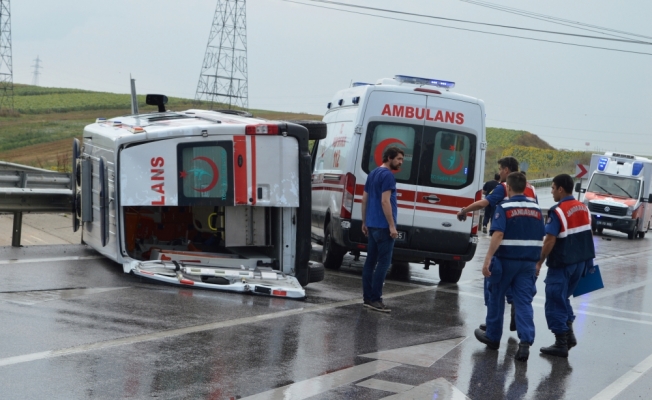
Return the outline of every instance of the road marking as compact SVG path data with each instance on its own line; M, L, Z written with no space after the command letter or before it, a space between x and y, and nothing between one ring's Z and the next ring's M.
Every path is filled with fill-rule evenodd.
M410 390L383 398L380 400L430 400L434 399L449 400L467 400L469 399L465 394L444 378L438 378L436 379L417 386Z
M342 307L356 304L362 306L360 298L325 304L312 305L308 307L255 316L193 326L121 338L61 349L4 358L0 359L0 367L31 361L81 353L109 348L117 346L128 345L206 331L266 321L290 316L299 315ZM383 297L393 298L435 290L436 287L424 287L391 294Z
M362 357L371 358L402 363L403 364L413 365L428 368L464 341L467 337L456 338L428 343L400 348L359 355Z
M67 261L90 260L95 259L106 258L100 254L95 256L76 256L60 257L50 258L28 259L18 259L0 260L0 265L5 264L16 264L31 263L54 262Z
M30 236L30 237L44 243L46 242L41 239L35 236L31 235Z
M110 287L108 288L79 288L69 289L47 290L28 291L16 292L0 292L0 300L23 305L32 305L43 302L68 299L91 294L95 294L100 293L128 288L129 287Z
M633 290L638 289L652 283L652 280L646 280L648 281L639 282L626 285L617 288L611 289L603 289L596 291L580 296L583 300L588 301L593 301L607 297L610 297L615 295Z
M356 386L366 387L367 388L385 391L395 393L400 393L414 388L414 386L399 383L380 380L372 378L362 382L356 384Z
M652 355L650 355L636 366L605 388L590 400L605 400L612 399L636 381L652 368Z
M380 360L348 368L324 375L312 378L282 387L243 398L242 400L267 400L286 399L299 400L308 398L354 382L393 368L402 364Z

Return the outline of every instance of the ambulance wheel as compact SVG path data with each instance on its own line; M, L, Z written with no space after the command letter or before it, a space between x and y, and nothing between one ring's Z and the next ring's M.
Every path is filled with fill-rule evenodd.
M325 270L323 265L322 264L310 262L309 265L309 281L310 283L319 282L323 280L325 276Z
M647 232L638 232L638 238L642 239L645 237L645 233Z
M336 270L341 267L346 250L333 241L332 234L331 226L332 225L328 224L325 230L325 234L323 246L322 251L322 262L325 268Z
M290 120L286 122L288 122L303 126L308 130L309 134L309 140L318 140L325 139L327 134L327 126L324 122L320 121L310 120Z
M638 223L635 223L631 231L627 233L629 241L630 240L634 240L637 236L638 231L637 230Z
M448 283L456 283L460 280L463 269L465 265L465 262L453 261L448 260L446 261L439 261L439 269L440 281Z
M603 233L603 229L605 228L599 227L596 230L596 231L598 235L602 235Z

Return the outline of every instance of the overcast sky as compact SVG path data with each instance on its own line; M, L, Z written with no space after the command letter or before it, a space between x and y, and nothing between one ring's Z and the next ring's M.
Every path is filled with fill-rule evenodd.
M277 0L250 0L246 3L250 108L323 114L333 94L354 81L374 82L380 78L402 74L456 81L455 91L485 100L488 126L528 130L558 148L625 151L652 156L652 55L633 54L510 38L342 12ZM128 93L130 72L136 79L138 93L160 93L193 99L217 1L205 0L57 0L11 1L14 82L31 84L35 57L41 58L40 85ZM652 37L652 0L613 1L609 0L492 0L496 4ZM358 0L339 0L343 2L442 17L589 35L593 33L481 7L457 0ZM652 46L542 34L376 12L381 15L455 27L650 53ZM296 0L308 4L317 4L306 0Z

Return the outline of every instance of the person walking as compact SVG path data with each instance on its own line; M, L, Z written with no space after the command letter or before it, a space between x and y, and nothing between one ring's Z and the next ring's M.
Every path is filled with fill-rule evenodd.
M519 162L513 157L508 156L498 160L500 182L486 198L475 202L466 207L463 207L457 215L458 219L464 218L467 213L482 209L484 207L490 206L494 209L497 204L508 198L508 195L505 182L508 175L519 170ZM515 316L515 311L513 303L513 298L511 290L508 290L506 297L508 303L512 305L510 315L510 331L517 331ZM523 194L531 201L538 202L534 187L527 183ZM488 305L489 292L488 289L488 281L485 279L484 291L485 305ZM486 329L485 325L481 323L480 329Z
M388 147L383 154L383 164L369 173L365 186L362 201L362 231L368 239L367 254L362 273L363 289L363 305L376 311L387 312L392 311L382 302L382 291L385 278L391 262L395 239L398 237L397 224L397 202L396 181L393 174L400 169L404 159L404 151L397 147Z
M508 289L512 290L518 336L520 340L519 348L515 356L516 360L527 361L530 347L534 342L535 332L532 303L536 290L536 265L540 257L544 233L544 224L541 210L537 203L527 199L523 193L526 187L526 180L524 174L513 172L507 176L506 186L509 199L497 205L491 225L491 241L484 262L482 272L489 282L489 299L486 320L486 332L477 328L474 333L477 339L492 349L499 349L502 334L505 303L505 296Z
M482 190L485 197L491 193L494 189L500 182L500 175L496 173L493 180L487 181L483 186ZM493 214L493 206L490 204L484 208L483 226L482 229L483 233L487 233L487 226Z
M548 270L545 280L545 314L548 327L555 336L555 343L550 346L541 348L540 352L544 354L561 357L568 357L568 351L578 343L572 328L575 317L569 299L586 269L592 267L595 256L595 251L591 227L591 216L587 206L573 197L573 179L568 174L562 174L554 177L551 185L553 198L558 203L550 209L546 223L545 231L546 235L544 241L540 259L536 266L538 276L543 263L547 259L546 263Z

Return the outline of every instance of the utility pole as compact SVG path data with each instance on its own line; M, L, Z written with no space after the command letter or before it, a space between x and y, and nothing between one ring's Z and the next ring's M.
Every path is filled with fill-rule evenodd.
M11 35L10 4L10 0L0 0L0 110L6 109L13 110L14 106L14 100L12 58Z
M38 58L34 60L35 64L31 66L34 68L33 74L32 85L37 86L39 85L39 76L40 74L39 69L43 67L39 65L41 61L39 57L39 56L36 57Z
M202 101L209 101L211 110L214 103L221 103L230 109L233 107L248 108L247 48L246 43L246 0L218 0L197 87L195 100Z

